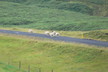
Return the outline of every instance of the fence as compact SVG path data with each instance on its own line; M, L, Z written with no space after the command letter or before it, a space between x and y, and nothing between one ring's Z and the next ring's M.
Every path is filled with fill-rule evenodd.
M41 68L38 68L38 71L37 71L37 67L36 70L36 71L32 71L31 69L31 65L28 65L27 68L26 72L35 72L42 72ZM19 70L23 70L22 66L22 62L20 60L18 63L18 66L17 66ZM13 65L11 63L13 62L8 61L8 65ZM50 72L54 72L53 68Z

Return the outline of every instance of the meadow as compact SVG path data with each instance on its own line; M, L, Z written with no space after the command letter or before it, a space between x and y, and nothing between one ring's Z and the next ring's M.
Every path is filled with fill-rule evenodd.
M62 37L63 36L66 36L78 38L91 39L104 41L108 41L108 1L106 0L0 0L0 29L12 30L19 31L27 32L29 30L27 29L32 29L36 32L33 33L39 33L43 34L44 32L48 30L50 31L54 30L60 33ZM97 46L85 45L87 44L70 43L55 41L47 39L40 38L34 37L19 36L17 35L4 34L0 33L0 72L29 72L28 70L28 66L30 66L30 72L102 72L108 72L108 48L101 47ZM21 62L21 69L19 69L19 62Z
M31 67L31 72L35 72L34 71L38 72L39 67L41 70L41 72L51 72L51 70L54 70L54 72L71 72L69 71L78 72L102 72L102 71L106 72L108 71L107 67L108 67L107 59L108 61L108 49L103 47L99 47L86 45L82 44L68 43L55 41L44 39L35 38L22 36L10 35L0 34L0 62L2 63L6 63L10 62L10 65L14 66L17 70L18 66L18 62L20 61L22 62L22 66L21 70L26 71L29 64Z

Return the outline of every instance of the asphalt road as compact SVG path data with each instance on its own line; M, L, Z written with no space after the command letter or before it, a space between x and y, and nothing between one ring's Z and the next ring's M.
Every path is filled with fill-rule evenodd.
M46 38L59 41L69 42L80 43L91 45L100 46L104 47L108 47L108 42L100 41L93 40L83 39L75 38L62 36L56 37L51 37L44 34L32 33L25 32L17 31L5 30L1 30L0 28L0 33L14 34L19 35L23 35L28 36L37 37Z

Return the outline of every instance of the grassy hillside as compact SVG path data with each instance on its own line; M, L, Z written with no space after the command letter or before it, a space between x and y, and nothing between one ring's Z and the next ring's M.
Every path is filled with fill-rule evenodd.
M18 66L18 62L21 61L22 63L22 69L26 70L28 67L29 64L31 67L31 72L36 71L40 68L42 72L51 72L52 68L55 72L72 72L70 71L77 72L107 72L108 70L108 62L107 64L108 58L108 51L106 47L105 49L100 47L99 48L92 46L91 47L86 45L80 44L67 43L61 42L56 42L48 40L41 40L37 38L32 38L17 36L8 36L1 34L0 35L0 62L5 62L6 64L9 60L11 64L15 66Z
M62 30L67 31L71 30L69 31L75 30L73 31L86 30L91 30L104 29L108 29L108 17L101 17L91 16L84 14L82 14L80 13L67 10L51 8L47 7L45 7L38 5L25 5L23 4L10 2L0 1L0 26L3 27L15 27L32 28L40 29L53 30Z
M3 63L0 63L0 72L24 72L26 71L17 70L19 69L11 65L7 65Z
M0 0L1 1L5 1L19 3L30 5L38 5L42 7L55 8L60 9L73 11L80 12L86 14L84 13L91 15L104 16L108 17L108 1L106 0Z
M61 1L66 3L66 5L69 5L70 3L70 8L74 11L76 11L75 9L79 9L77 11L82 13L87 13L91 15L103 16L108 17L108 0L58 0L56 1ZM73 4L78 4L76 6ZM71 8L73 8L73 7L74 5L74 9ZM83 6L82 7L82 5L83 5Z

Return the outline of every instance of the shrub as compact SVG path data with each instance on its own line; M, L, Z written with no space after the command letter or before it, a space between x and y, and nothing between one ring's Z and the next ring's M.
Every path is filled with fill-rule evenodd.
M77 3L63 3L59 5L58 4L58 9L62 9L74 11L88 14L92 15L93 13L93 9L92 9L89 7L85 5Z
M20 3L28 1L26 0L0 0L0 1L4 1L13 2Z

